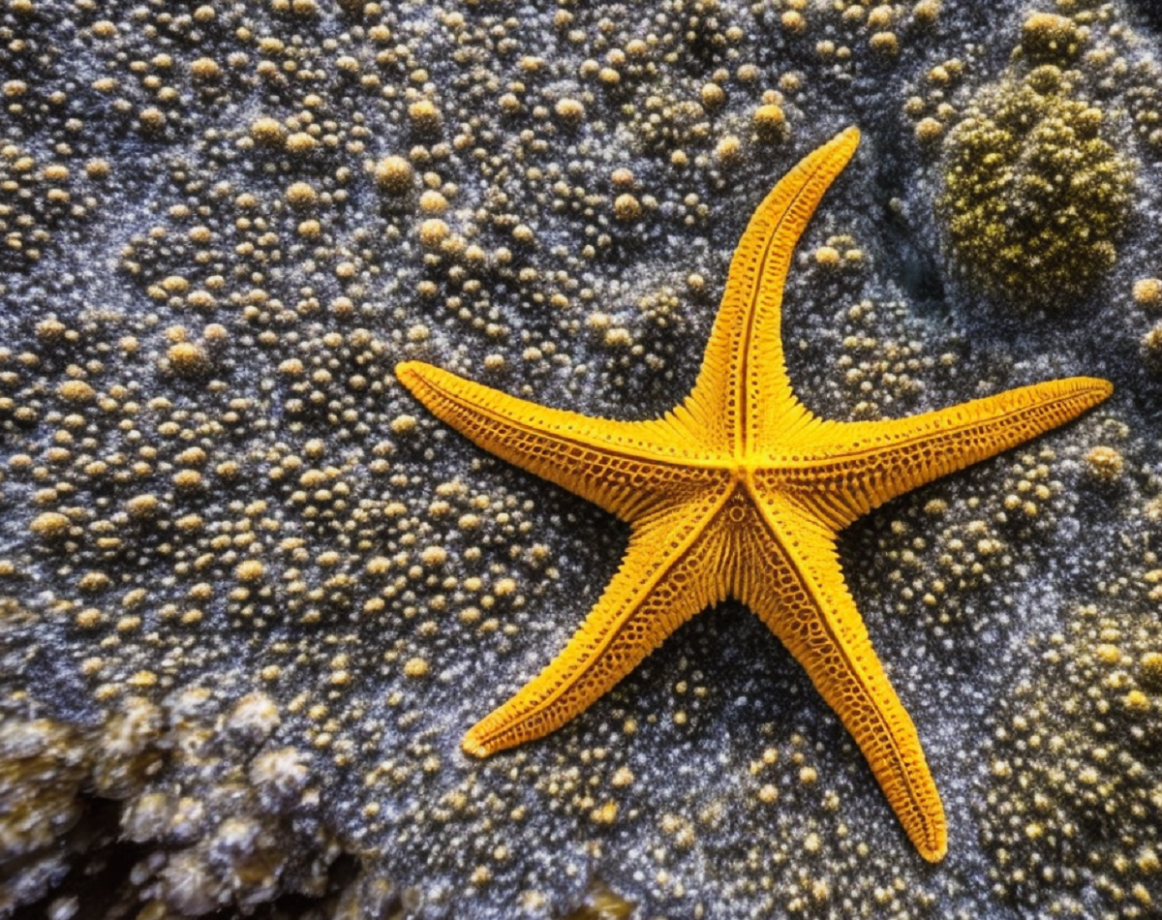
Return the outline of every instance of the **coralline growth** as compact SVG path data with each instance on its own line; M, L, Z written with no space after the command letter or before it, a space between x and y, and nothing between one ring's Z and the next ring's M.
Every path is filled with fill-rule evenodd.
M1081 53L1086 33L1064 16L1035 14L1025 20L1017 64L998 84L987 84L974 95L943 143L944 190L937 205L946 222L948 243L954 259L968 269L972 278L1014 305L1059 306L1075 302L1107 274L1116 262L1117 242L1131 216L1138 165L1112 133L1126 130L1114 124L1100 101L1086 98L1084 74L1063 68Z

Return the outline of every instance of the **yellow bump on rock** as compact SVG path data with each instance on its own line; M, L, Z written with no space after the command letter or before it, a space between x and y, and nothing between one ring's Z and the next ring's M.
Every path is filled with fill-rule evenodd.
M420 241L423 246L430 249L438 248L450 236L450 229L445 221L439 218L428 218L421 223L419 230Z
M247 559L237 565L235 569L235 576L239 582L250 583L260 580L263 576L265 571L265 567L260 561L253 559Z
M1085 459L1090 473L1100 479L1111 482L1117 480L1121 475L1124 469L1124 460L1120 452L1111 446L1099 445L1091 449L1086 455Z
M208 359L203 349L195 343L182 341L176 343L168 349L167 356L171 367L178 375L190 377L197 376L203 373L208 367Z
M282 143L285 131L282 125L277 119L270 117L260 117L250 124L250 135L255 141L270 146L275 146Z
M555 108L557 116L566 124L570 126L575 126L579 124L584 120L585 114L585 107L580 101L572 98L562 98L556 103Z
M414 183L414 171L407 159L397 155L393 155L382 158L375 164L374 175L376 182L381 189L394 195L400 195L408 191Z
M1156 307L1162 304L1162 280L1154 277L1140 279L1134 282L1132 290L1133 299L1139 306Z
M61 398L69 402L75 402L79 403L91 401L96 395L95 391L86 381L71 379L63 382L58 388L58 393Z
M411 104L408 109L408 116L414 127L425 130L430 130L438 127L440 120L439 111L431 100L423 99Z
M318 201L318 195L314 188L308 183L303 181L298 181L287 187L286 198L289 204L299 209L310 207Z
M33 519L29 526L32 533L43 540L55 540L67 535L71 525L69 519L64 515L57 512L45 512Z
M753 124L759 135L765 138L772 138L778 136L786 128L786 116L782 107L776 104L771 103L758 106L753 116Z
M624 193L617 196L613 204L614 216L619 220L625 222L633 222L640 218L642 214L641 204L635 196L629 193Z

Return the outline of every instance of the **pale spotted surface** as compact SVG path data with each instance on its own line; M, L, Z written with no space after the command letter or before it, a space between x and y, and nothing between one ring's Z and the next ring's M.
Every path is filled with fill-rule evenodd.
M1143 618L1156 602L1158 333L1159 60L1156 4L1117 2L683 3L205 3L14 0L0 7L0 568L5 788L38 791L36 816L2 805L3 908L22 901L60 916L97 895L136 913L406 910L417 917L563 916L602 881L649 917L766 915L904 917L1030 916L1083 904L1097 916L1147 916L1162 897L1142 809L1157 785L1159 700ZM617 569L629 531L600 510L486 456L430 416L391 375L400 361L419 360L552 407L627 420L657 418L694 387L733 249L758 201L799 158L849 124L863 131L861 149L794 252L782 313L787 379L812 413L849 422L896 418L1079 373L1114 380L1118 395L1068 428L883 506L841 536L838 560L876 649L916 726L948 812L951 854L934 871L911 848L848 733L764 623L730 602L693 618L583 716L542 740L479 762L458 749L465 728L513 695L561 647ZM941 208L953 129L1005 85L1023 86L1050 65L1069 94L1025 113L1059 152L1061 132L1038 111L1075 113L1135 174L1129 209L1082 296L1040 310L982 289L951 248ZM1036 222L1016 228L1054 244ZM1012 168L1036 180L1035 157Z

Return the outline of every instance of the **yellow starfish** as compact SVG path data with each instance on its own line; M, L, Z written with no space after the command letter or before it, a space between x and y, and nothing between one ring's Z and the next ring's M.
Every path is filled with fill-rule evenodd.
M483 448L593 502L631 524L633 534L619 570L564 650L516 695L469 730L462 743L465 751L481 757L544 735L563 725L608 691L680 625L708 606L732 596L747 605L789 649L857 742L908 835L925 859L938 862L947 852L946 817L913 724L885 675L843 578L835 547L837 534L855 520L893 497L1012 447L1073 418L1113 392L1105 380L1078 377L1027 386L919 416L886 421L846 423L817 419L796 400L785 367L779 329L782 292L794 247L824 193L855 152L860 134L851 127L803 159L768 195L751 219L733 257L725 291L695 387L686 400L660 419L638 422L612 421L530 403L417 361L397 365L396 375L430 411Z

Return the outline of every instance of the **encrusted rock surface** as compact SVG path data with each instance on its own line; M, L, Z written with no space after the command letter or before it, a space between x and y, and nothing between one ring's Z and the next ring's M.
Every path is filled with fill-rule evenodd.
M7 0L0 21L0 917L605 917L1150 917L1162 900L1155 830L1162 793L1162 636L1157 627L1162 509L1157 407L1162 399L1162 68L1158 6L1147 0L920 0L904 3L707 0L639 2L228 2ZM413 357L556 406L637 419L670 408L692 384L734 245L755 204L797 158L850 123L863 129L863 146L804 234L787 287L783 323L791 379L807 405L830 418L875 418L916 412L1056 375L1087 374L1114 380L1115 397L1068 428L886 506L844 535L841 560L879 653L916 724L950 815L950 856L932 867L913 853L854 745L787 653L744 608L727 603L688 624L609 696L550 738L479 762L460 753L461 734L538 670L564 642L617 566L625 529L581 501L483 455L421 410L390 372Z

